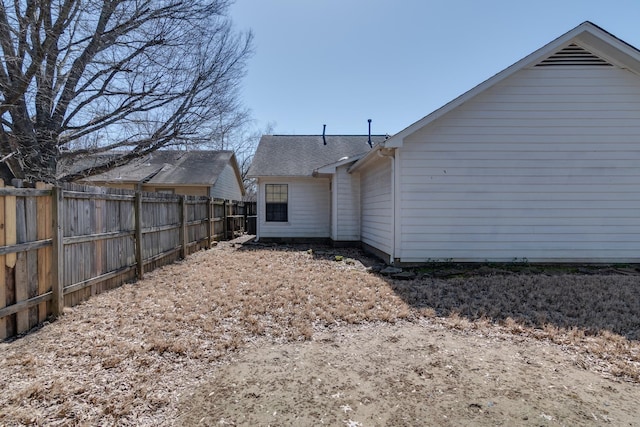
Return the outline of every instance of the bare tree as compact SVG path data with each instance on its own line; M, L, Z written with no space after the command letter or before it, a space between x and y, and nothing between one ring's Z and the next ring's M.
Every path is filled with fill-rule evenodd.
M64 181L100 173L171 144L201 143L213 134L240 126L247 115L238 102L238 86L245 72L246 62L251 53L252 33L236 33L226 15L230 1L224 0L2 0L0 4L0 46L3 56L0 72L0 159L6 162L16 177L29 180ZM102 163L71 173L58 166L80 156L114 150L118 153Z
M246 176L261 136L265 134L271 134L275 127L275 123L268 122L263 129L259 129L250 123L245 124L244 126L232 129L231 131L214 139L208 144L211 148L234 151L238 160L243 180L247 180Z
M229 120L226 127L221 125L217 128L214 135L205 144L200 144L199 147L220 150L233 150L237 158L244 187L247 193L247 200L254 200L256 195L255 180L247 177L247 174L260 139L263 134L272 134L275 127L275 122L269 122L261 129L256 127L254 122L250 120L247 114L237 114L234 120Z

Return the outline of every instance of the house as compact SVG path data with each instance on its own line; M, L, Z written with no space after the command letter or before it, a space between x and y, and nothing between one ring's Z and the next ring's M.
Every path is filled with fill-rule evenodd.
M360 242L360 226L359 185L356 176L350 176L347 172L348 167L371 150L368 135L328 135L324 136L284 135L263 135L259 143L247 176L257 178L258 194L258 204L257 238L265 240L313 241ZM381 143L386 136L372 135L371 145Z
M332 181L343 180L331 197L339 203L331 211L351 211L330 216L331 229L340 229L339 221L346 216L363 247L390 263L407 264L434 261L485 262L640 262L640 51L590 22L585 22L391 137L381 142L351 163L348 158L317 170L317 177L332 176ZM275 230L265 216L265 185L259 186L259 221L268 231L258 237L275 237L278 230L284 236L297 227L298 218L290 216L288 226ZM285 170L296 157L289 156L271 167ZM289 190L289 204L301 203L300 195ZM303 202L309 205L327 203L327 195L319 194L322 200ZM317 224L321 234L327 234L327 219Z
M79 181L86 184L153 192L165 192L183 195L200 196L231 200L242 200L244 193L243 183L236 157L232 151L195 150L191 151L165 150L160 150L122 166L97 175L90 176ZM75 167L80 169L103 162L108 154L104 154L83 159L81 163L77 163Z

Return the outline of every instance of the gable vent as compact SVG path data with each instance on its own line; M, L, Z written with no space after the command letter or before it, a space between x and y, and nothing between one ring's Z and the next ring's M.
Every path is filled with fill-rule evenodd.
M552 55L535 66L613 66L610 63L575 44L570 44L570 45Z

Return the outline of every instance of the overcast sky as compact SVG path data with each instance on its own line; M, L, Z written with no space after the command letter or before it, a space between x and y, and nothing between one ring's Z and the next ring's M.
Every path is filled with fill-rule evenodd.
M327 134L367 134L367 119L372 119L372 132L378 134L394 134L495 74L583 22L589 20L634 46L640 46L640 1L486 0L236 0L230 11L236 29L254 31L256 52L250 62L242 93L245 105L251 109L258 128L273 122L276 134L322 134L322 124L327 124Z

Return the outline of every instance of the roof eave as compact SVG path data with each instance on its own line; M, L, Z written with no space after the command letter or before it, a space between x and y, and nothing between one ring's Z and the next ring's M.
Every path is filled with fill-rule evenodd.
M231 155L228 160L234 170L236 178L240 184L241 195L244 196L246 195L246 190L244 185L244 181L242 176L235 152L231 152ZM216 185L214 184L218 181L219 174L214 181L212 185Z
M311 172L310 174L300 175L247 175L248 178L258 179L265 178L289 179L302 178L313 178L313 174Z
M313 176L316 176L318 174L335 174L337 168L346 164L353 163L357 161L369 153L367 152L344 159L338 161L327 165L322 166L318 168L313 171Z
M383 150L390 150L396 147L388 147L385 143L389 140L385 141L385 142L375 145L371 151L370 151L351 166L346 172L351 173L356 172L369 162L372 158L376 158L380 156L377 154Z
M208 183L180 183L160 182L149 182L141 184L144 186L165 187L211 187L212 185Z

